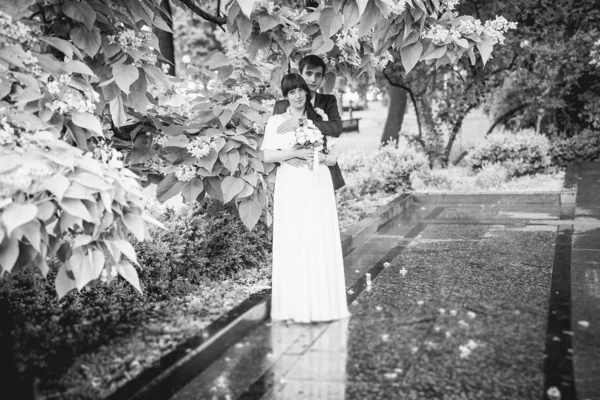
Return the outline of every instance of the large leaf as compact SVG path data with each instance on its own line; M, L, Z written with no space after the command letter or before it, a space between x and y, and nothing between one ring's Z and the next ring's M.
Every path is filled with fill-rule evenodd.
M130 86L139 78L139 73L138 68L131 64L126 64L120 63L112 66L112 73L116 83L123 92L129 94L130 90Z
M331 93L335 86L336 82L336 74L331 71L330 71L325 74L323 87L323 91L326 95L327 94Z
M101 34L99 29L95 26L90 30L84 27L79 27L75 28L70 31L70 36L74 44L81 49L85 51L90 57L94 57L97 53L100 48L101 44Z
M254 6L255 0L237 0L237 2L243 13L244 13L249 19L252 12Z
M436 60L442 57L446 54L447 49L447 45L440 46L436 46L432 44L431 46L421 59L422 60L424 61L429 60Z
M332 7L327 7L321 11L321 14L319 18L319 23L322 33L324 37L329 38L339 31L342 26L342 20L340 16L336 13Z
M235 20L237 24L242 40L246 41L250 37L252 30L252 24L250 20L245 16L241 14L237 16Z
M260 218L262 212L262 208L260 203L254 200L247 199L241 202L239 206L239 211L240 217L245 226L250 230L254 227Z
M344 24L346 29L350 29L360 21L360 10L359 10L355 0L348 0L344 9Z
M221 183L221 187L223 195L223 202L226 203L230 201L238 194L243 190L244 186L244 181L240 179L230 176L226 176Z
M109 106L112 120L115 126L119 127L125 125L127 120L125 111L124 110L122 97L119 95L110 100Z
M62 52L66 56L72 60L74 54L81 58L82 56L78 49L70 43L65 40L59 38L53 37L44 37L42 35L39 39L51 45Z
M47 190L56 196L58 200L62 199L70 184L70 181L65 176L56 174L47 179L43 182L43 189Z
M362 16L364 13L369 2L369 0L356 0L359 16ZM375 3L373 2L375 1L371 0L371 3Z
M73 216L80 218L89 222L93 222L92 216L90 214L88 210L82 202L82 201L78 199L68 198L63 198L60 202L60 206L68 213Z
M66 3L63 7L63 13L72 19L80 22L84 23L89 30L93 28L96 17L96 11L85 2L77 2L73 1L73 2Z
M314 54L323 54L327 53L332 50L335 44L332 39L327 38L323 38L325 37L323 35L319 35L314 39L311 52Z
M18 227L27 223L35 218L38 210L36 205L30 204L22 204L12 203L6 207L1 215L1 219L6 227L7 235L10 236L14 229Z
M136 270L129 262L125 261L120 261L116 266L117 272L131 284L137 290L142 293L138 275Z
M122 219L125 225L134 235L139 241L143 241L145 236L144 224L143 220L139 214L131 213L128 212L124 214Z
M77 287L75 281L76 280L71 279L67 274L67 264L62 264L56 277L55 282L55 288L59 298L60 299L65 296L68 292Z
M0 265L5 271L10 272L15 264L18 258L19 254L19 241L5 236L0 245Z
M116 240L114 243L116 246L128 259L136 264L138 264L137 256L133 247L128 240Z
M102 129L101 124L98 118L92 114L80 112L72 112L72 120L74 124L78 126L86 129L92 132L94 132L101 136L102 136Z
M261 14L258 18L260 29L261 32L265 32L279 25L280 21L279 18L266 14Z
M93 72L87 65L80 61L75 60L64 64L66 70L69 72L74 73L78 73L83 75L96 76Z
M264 48L271 46L271 40L270 36L266 33L261 33L253 38L248 48L248 53L251 57L255 57L257 51Z
M376 5L374 0L369 0L363 13L361 13L358 36L361 37L367 35L376 24L381 13L380 9ZM359 0L359 9L361 5L361 1Z
M219 157L223 163L223 164L231 173L235 173L239 165L240 155L237 149L234 149L226 153L220 153Z
M406 72L407 73L411 71L418 62L422 52L423 46L421 42L416 42L406 47L402 48L400 52L401 54L401 58L402 64Z
M160 183L157 188L156 192L156 196L159 201L163 202L171 198L177 194L180 193L181 183L175 176L174 174L168 174Z
M493 48L493 44L491 39L485 35L483 41L476 43L476 45L481 55L483 61L484 67L491 55Z
M215 52L212 56L209 63L209 69L216 69L225 66L231 65L231 64L229 60L222 52Z
M186 199L189 204L193 203L196 199L202 192L204 189L204 185L202 180L198 178L195 178L190 181L183 183L181 189L181 193L185 200Z

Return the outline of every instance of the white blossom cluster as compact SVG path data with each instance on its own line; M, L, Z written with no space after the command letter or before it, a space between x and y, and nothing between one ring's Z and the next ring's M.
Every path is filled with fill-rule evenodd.
M292 21L295 21L307 14L307 13L306 9L302 8L300 9L288 9L282 13L282 16Z
M485 26L485 32L491 37L494 44L499 43L504 45L504 35L508 30L517 28L517 23L508 21L502 16L497 16L495 20L491 21L486 21Z
M238 40L231 40L227 42L225 54L232 66L240 68L246 65L244 58L249 56L246 50L246 47L242 41Z
M165 161L159 157L158 156L154 156L151 160L146 160L144 163L144 167L159 172L161 172L165 165Z
M274 99L263 99L265 100L261 100L261 105L269 110L269 111L272 110L276 102L276 100Z
M193 157L201 158L209 154L211 149L217 150L217 143L213 140L208 140L203 137L196 138L185 147L191 153Z
M61 74L58 80L55 80L48 82L46 86L49 93L54 96L59 96L61 93L64 87L70 82L71 78L72 77L68 74Z
M82 112L93 113L96 107L95 103L99 102L99 94L93 90L86 90L82 96L80 92L68 89L64 94L47 105L49 109L62 115L72 110L76 110ZM52 91L60 93L61 89L51 86Z
M451 11L455 9L456 7L460 2L460 0L442 0L442 4L444 8Z
M371 55L370 62L373 67L377 69L384 69L388 63L388 62L393 61L393 57L389 51L385 51L381 56L377 57Z
M254 3L253 7L253 11L259 10L259 9L264 7L269 15L272 15L274 11L275 5L276 4L272 1L266 0L256 0Z
M247 83L243 83L243 84L233 86L232 89L233 93L238 96L245 100L249 100L249 95L253 93L253 87Z
M111 35L107 37L110 45L114 44L118 42L124 51L136 50L141 47L145 44L150 44L152 40L152 36L151 32L140 32L138 33L133 30L129 29L125 29L116 35Z
M358 29L356 26L347 30L343 30L339 33L335 35L335 41L337 45L340 49L343 47L348 47L358 49L359 45L359 40Z
M15 131L12 125L8 121L6 116L2 116L0 119L0 145L10 144L13 143L15 136Z
M0 10L0 37L2 38L2 42L23 43L31 44L38 41L32 33L31 28L18 21L13 21L11 17Z
M152 144L156 144L161 147L164 147L168 141L168 137L166 135L160 134L159 135L155 135L152 140Z
M590 57L591 59L590 64L596 66L596 67L600 67L600 40L598 40L594 45L590 53Z
M482 25L481 21L477 20L469 21L462 21L460 25L456 28L453 27L449 29L441 25L434 25L423 33L423 38L432 40L433 44L437 45L441 45L449 43L449 39L459 40L464 36L475 34L480 35L485 34L491 38L493 44L499 43L503 45L505 39L504 34L511 29L516 29L517 24L514 22L510 22L501 16L492 21L486 21L485 25Z
M286 40L290 41L294 41L294 46L297 47L302 47L308 45L311 41L310 37L305 33L301 31L294 31L290 32L285 32L285 36Z
M175 174L176 177L179 181L186 182L190 181L196 177L197 173L196 174L196 169L194 166L190 165L184 165L179 167Z
M93 152L93 158L98 160L114 168L124 168L123 159L123 155L118 151L110 146L107 141L101 145L96 147Z
M393 14L401 15L406 9L406 0L388 0L384 2L390 6L390 12Z
M481 35L484 31L484 27L481 22L481 21L477 19L473 21L469 20L463 20L460 24L457 29L461 35L466 36L473 34Z

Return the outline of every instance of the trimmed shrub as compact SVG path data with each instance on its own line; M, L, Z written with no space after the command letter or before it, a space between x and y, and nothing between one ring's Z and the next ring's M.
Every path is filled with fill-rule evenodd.
M382 191L389 194L404 191L411 190L411 175L415 172L424 172L430 170L426 155L409 145L405 140L397 144L393 142L381 147L377 151L353 150L340 157L339 164L343 172L347 185L339 191L340 200L344 201L362 197L366 195Z
M509 177L516 176L530 175L545 172L551 164L550 151L550 144L548 138L531 130L525 130L515 133L497 133L491 134L477 144L468 154L466 160L467 164L475 171L482 170L485 164L500 164L504 165L508 173Z
M507 168L503 165L499 163L494 164L484 164L480 171L477 173L475 181L476 186L485 189L489 189L498 188L508 180L509 176L509 172Z
M583 162L590 162L600 159L600 131L594 131L590 129L586 129L577 135L567 138L557 138L553 140L550 151L553 165L564 167L568 164L576 161Z

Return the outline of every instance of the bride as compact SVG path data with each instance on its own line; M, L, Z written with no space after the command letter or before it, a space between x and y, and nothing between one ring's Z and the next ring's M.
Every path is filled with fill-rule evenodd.
M335 155L295 146L295 135L293 131L281 134L276 132L279 125L290 119L298 119L301 126L312 125L310 121L322 121L321 117L311 105L309 88L301 76L294 73L283 76L281 90L290 105L286 113L269 117L261 149L264 162L279 163L274 190L274 218L271 319L276 320L290 320L301 323L337 320L349 315L346 300L343 260L333 183L328 167L337 163Z

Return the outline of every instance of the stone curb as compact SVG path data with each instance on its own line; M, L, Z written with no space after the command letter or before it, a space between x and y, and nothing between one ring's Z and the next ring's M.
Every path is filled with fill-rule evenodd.
M107 400L163 400L169 398L192 379L203 371L229 347L260 323L269 317L270 301L270 289L254 295L209 325L201 334L191 338L169 353L162 356L155 367L151 367L103 399ZM372 215L358 222L341 236L343 256L347 255L361 244L380 228L400 214L413 203L413 194L402 194L387 204L378 208Z
M355 249L383 226L397 216L404 210L413 204L413 196L410 194L401 194L389 203L380 207L370 216L365 218L354 225L341 236L342 245L342 249L344 257Z
M456 193L434 192L417 192L413 193L415 202L422 204L474 204L484 202L491 204L527 204L550 205L557 205L561 204L561 192L555 191L553 192L533 192L529 193L519 192L504 192L500 193L496 192Z

